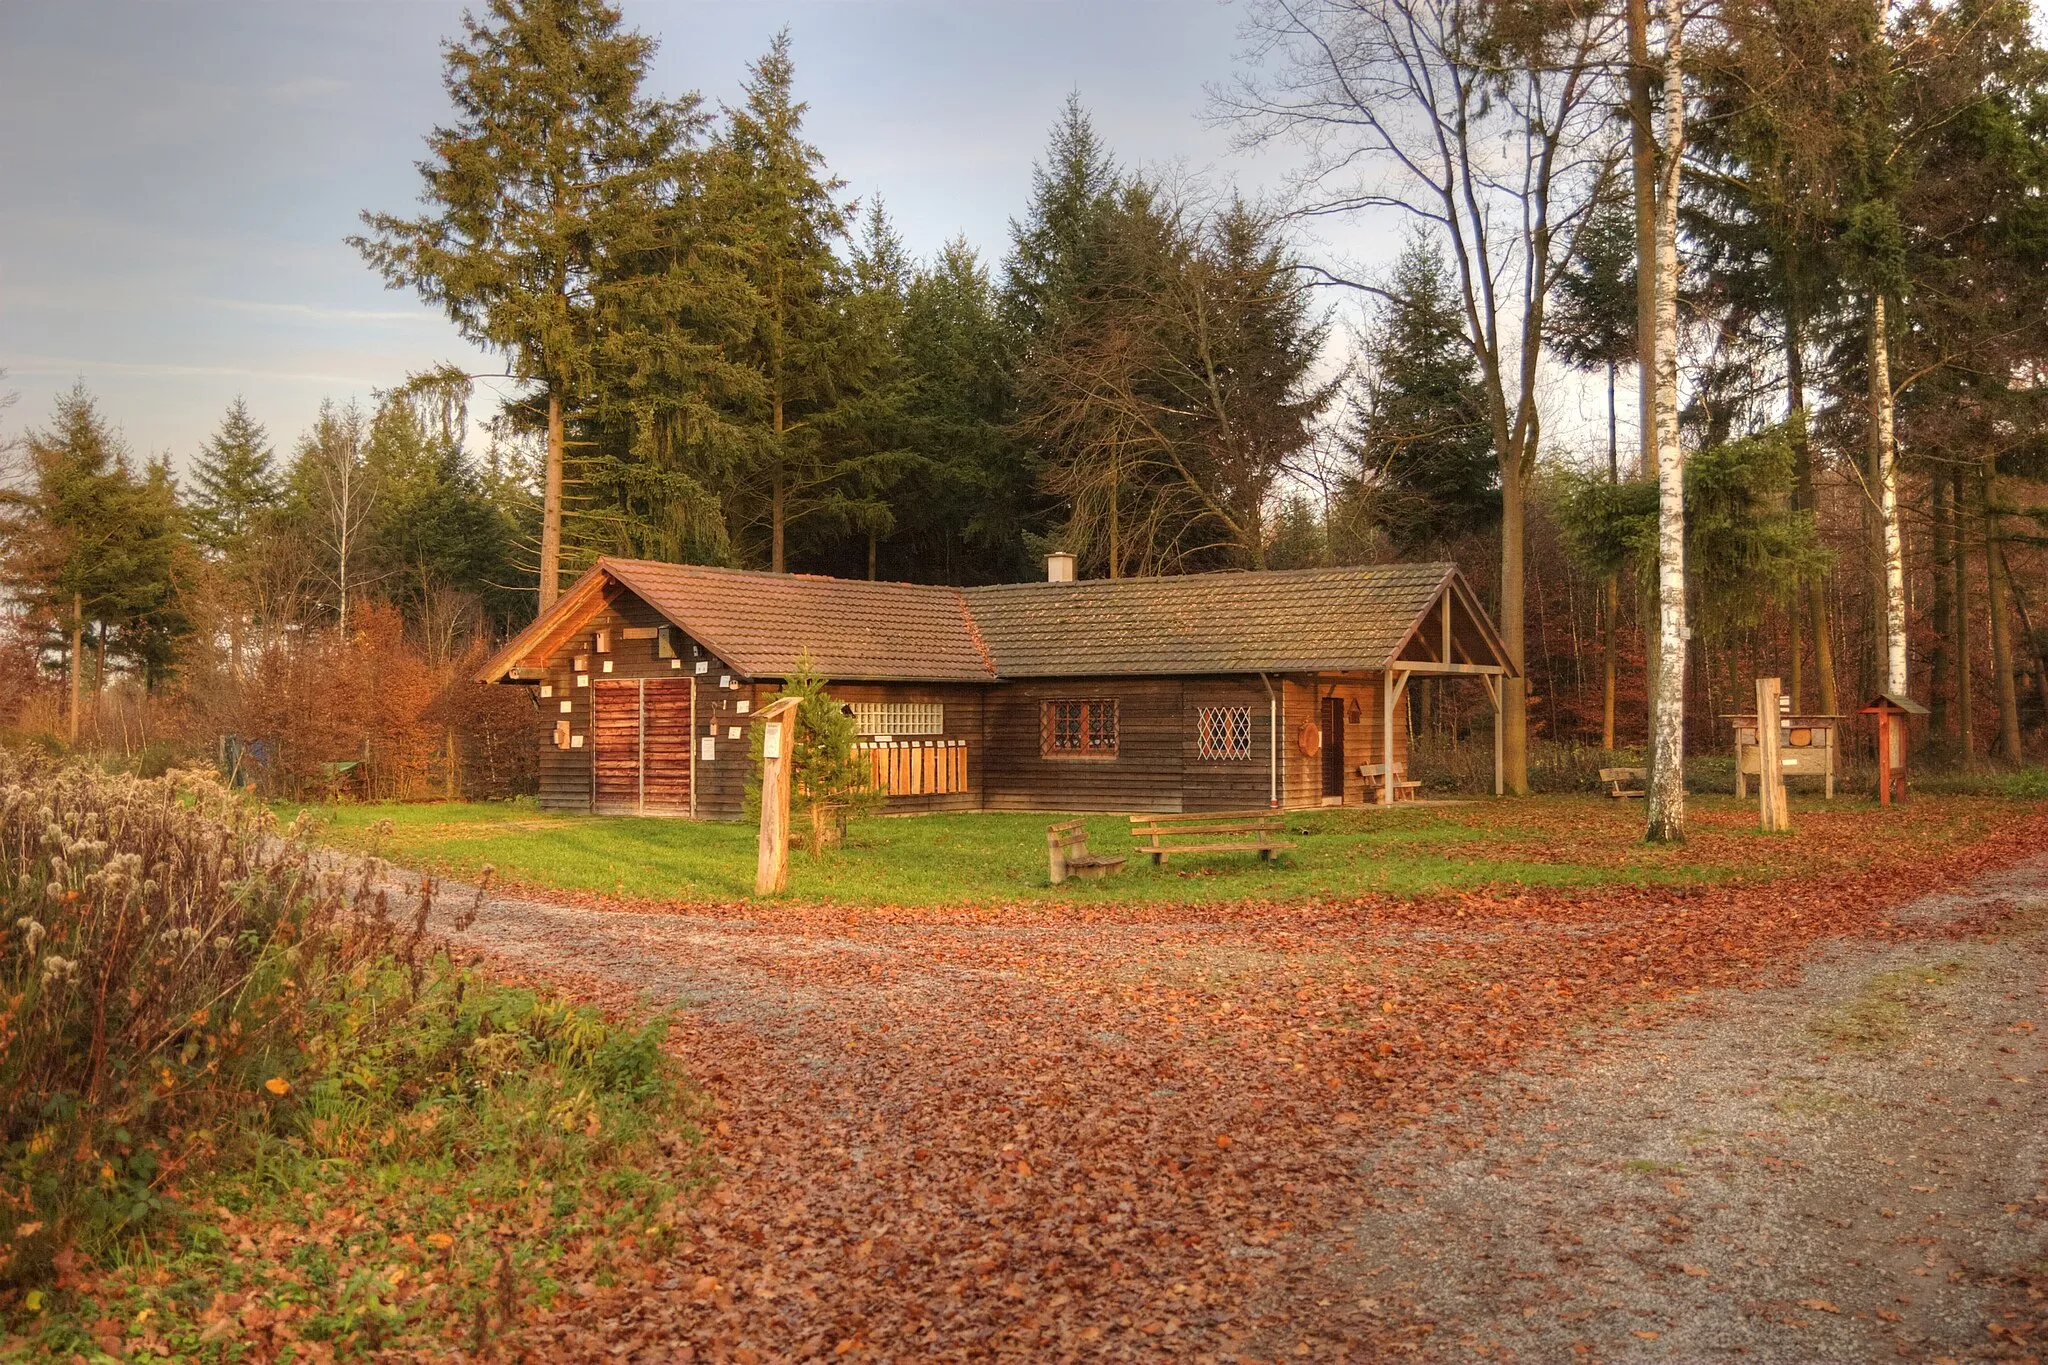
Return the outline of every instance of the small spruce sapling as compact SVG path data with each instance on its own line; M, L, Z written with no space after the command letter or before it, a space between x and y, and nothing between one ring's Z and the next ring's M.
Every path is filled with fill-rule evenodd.
M825 690L827 680L812 670L807 660L800 660L797 671L787 680L779 698L798 698L792 747L791 823L808 819L807 849L815 857L829 843L842 842L853 819L874 813L886 795L874 782L866 758L856 750L857 735L854 720L845 707ZM763 741L762 727L756 726L751 741L752 766L746 793L749 816L758 821L761 800L759 776Z

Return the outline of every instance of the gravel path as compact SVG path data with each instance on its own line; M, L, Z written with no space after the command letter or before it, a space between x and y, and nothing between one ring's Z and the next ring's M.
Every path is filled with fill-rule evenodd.
M712 1125L723 1176L664 1275L578 1300L541 1328L544 1358L761 1361L785 1359L1379 1359L1398 1352L1440 1359L1845 1361L2034 1358L2048 1309L2048 855L1890 913L1900 933L1823 941L1793 983L1706 993L1646 1024L1555 1038L1404 1128L1365 1116L1297 1029L1290 985L1344 953L1353 965L1399 951L1435 954L1503 931L1457 919L1355 932L1220 923L1046 924L1028 928L634 914L490 897L467 929L451 932L471 889L444 886L435 924L463 948L609 1003L679 1007L676 1046L718 1106ZM1559 942L1608 930L1584 919L1516 929Z

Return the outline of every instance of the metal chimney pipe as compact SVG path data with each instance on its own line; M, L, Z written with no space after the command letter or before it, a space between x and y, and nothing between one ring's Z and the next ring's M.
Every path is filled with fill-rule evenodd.
M1047 582L1073 582L1076 578L1076 559L1073 554L1066 552L1055 552L1047 555Z

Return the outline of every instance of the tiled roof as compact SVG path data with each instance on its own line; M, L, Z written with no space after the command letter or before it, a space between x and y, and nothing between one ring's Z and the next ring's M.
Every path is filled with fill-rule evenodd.
M752 677L784 677L806 657L815 672L839 680L989 681L992 675L956 588L757 572L606 558L599 565L726 662Z
M1315 570L1211 573L1173 577L1011 584L965 590L964 595L1001 677L1030 677L1291 672L1383 667L1456 570L1449 564L1429 563Z
M1290 571L1213 573L1175 577L1002 585L969 589L767 573L605 557L593 570L622 584L742 673L757 677L786 677L805 657L817 673L847 681L985 682L1000 678L1291 672L1383 668L1456 570L1443 563ZM483 676L500 678L552 627L545 616L500 651ZM558 615L588 601L589 575L561 598Z

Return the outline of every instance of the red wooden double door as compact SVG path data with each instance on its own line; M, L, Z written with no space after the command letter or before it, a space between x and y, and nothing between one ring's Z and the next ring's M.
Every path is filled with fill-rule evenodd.
M594 808L597 814L689 815L690 809L691 682L686 679L593 680Z

